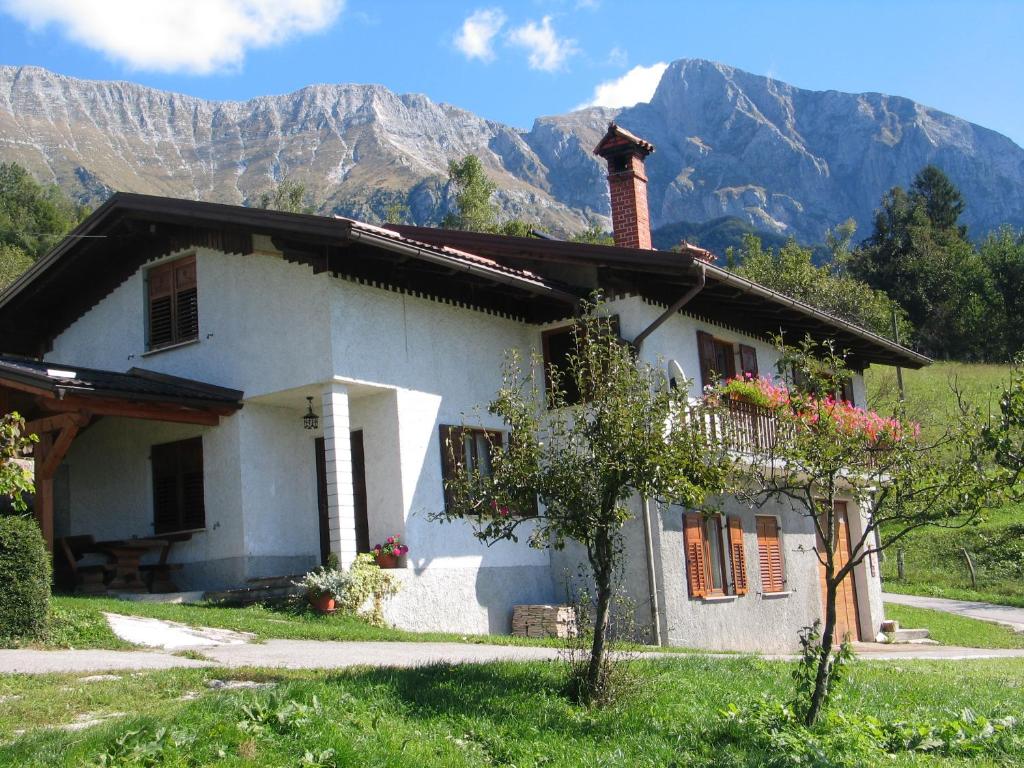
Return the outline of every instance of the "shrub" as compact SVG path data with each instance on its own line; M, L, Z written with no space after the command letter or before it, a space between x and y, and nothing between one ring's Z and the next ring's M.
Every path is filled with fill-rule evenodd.
M373 554L363 553L358 555L349 570L351 584L347 595L339 601L342 609L354 613L359 613L366 601L372 598L372 607L369 613L364 616L371 625L378 626L386 626L383 614L383 600L396 594L400 588L400 584L395 576L377 565Z
M34 520L22 516L0 517L0 627L0 640L40 639L46 631L50 593L51 571L50 559L40 531Z

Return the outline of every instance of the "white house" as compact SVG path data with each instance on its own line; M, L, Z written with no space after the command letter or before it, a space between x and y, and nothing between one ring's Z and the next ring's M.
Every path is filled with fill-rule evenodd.
M651 251L643 161L651 146L613 125L597 151L609 160L615 247L402 226L382 228L350 220L117 193L0 297L0 408L22 412L42 438L37 453L37 514L50 543L86 533L97 539L170 538L175 583L194 590L242 586L252 579L302 573L334 553L343 564L393 534L411 547L399 570L405 587L387 607L388 620L410 629L505 633L515 604L556 602L563 598L563 573L577 564L577 553L540 551L508 542L486 548L473 537L471 524L441 525L428 518L444 504L441 434L493 398L506 350L538 351L557 364L581 298L600 287L609 297L623 338L638 344L641 357L692 376L772 369L776 354L768 337L779 332L835 339L858 370L872 364L921 367L928 359L876 335L712 266L705 251L685 245L680 253ZM642 509L639 500L627 534L628 585L645 624L657 619L663 642L693 646L769 650L794 646L797 630L821 614L821 591L812 525L791 509L748 510L733 503L722 518L698 518L677 507ZM859 567L840 616L854 637L872 638L883 618L876 562ZM852 503L847 510L849 532L856 536L862 517ZM849 397L864 404L863 378L857 374ZM303 422L310 409L317 428Z

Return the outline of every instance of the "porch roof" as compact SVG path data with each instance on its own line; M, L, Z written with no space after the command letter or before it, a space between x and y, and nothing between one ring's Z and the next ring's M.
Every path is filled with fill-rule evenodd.
M18 409L28 418L57 413L77 413L89 418L96 416L111 416L212 425L216 425L221 417L240 409L244 394L240 391L138 368L133 368L124 373L31 359L10 355L0 355L0 400L4 410Z

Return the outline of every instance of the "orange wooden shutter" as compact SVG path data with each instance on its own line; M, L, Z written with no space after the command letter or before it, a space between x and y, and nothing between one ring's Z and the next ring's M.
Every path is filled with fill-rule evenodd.
M148 285L149 335L149 347L152 348L172 343L174 339L174 281L173 264L163 264L149 270L147 274Z
M781 547L778 534L778 523L776 518L768 516L757 516L757 531L759 558L762 577L762 586L764 593L783 592L785 583Z
M756 349L751 346L741 344L739 347L741 366L743 374L748 374L754 377L758 376L758 369Z
M708 581L705 566L705 550L703 516L695 513L684 514L684 543L689 593L691 598L704 597L707 593L707 587Z
M737 517L728 517L728 527L731 565L735 595L746 595L748 591L747 576L747 570L745 558L744 538L741 519Z
M697 337L700 369L702 381L702 386L706 386L711 385L715 377L714 373L715 361L715 346L713 336L703 331L697 331Z

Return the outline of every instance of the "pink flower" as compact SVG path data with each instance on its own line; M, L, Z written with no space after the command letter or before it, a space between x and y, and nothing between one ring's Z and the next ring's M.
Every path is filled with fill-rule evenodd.
M395 540L393 536L389 536L386 541L390 544L393 544Z

